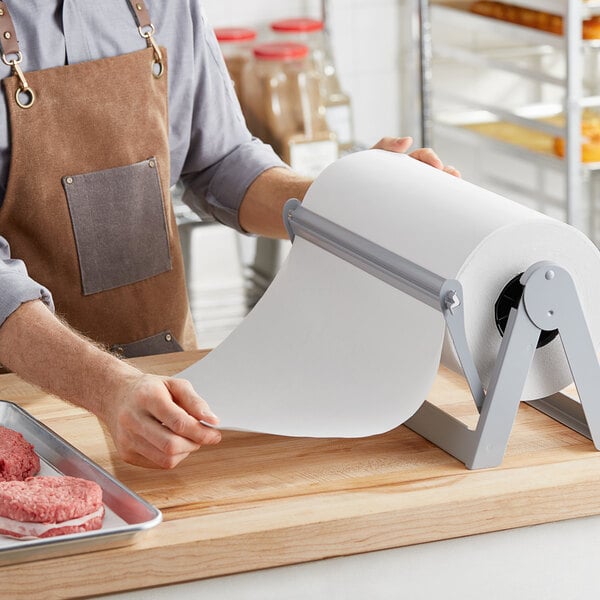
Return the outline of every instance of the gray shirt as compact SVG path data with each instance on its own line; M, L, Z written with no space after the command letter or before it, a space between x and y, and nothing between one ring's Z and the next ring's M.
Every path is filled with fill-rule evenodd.
M269 146L252 137L247 129L214 35L206 21L200 2L195 0L145 0L156 30L155 41L167 48L169 68L169 132L172 185L181 179L188 190L183 199L197 212L210 214L223 223L239 229L238 211L246 190L258 175L269 168L284 165ZM138 32L127 0L26 0L8 0L7 4L14 22L23 56L22 68L25 72L123 54L145 48L146 44ZM23 302L39 297L51 306L50 294L28 276L23 262L11 258L6 240L0 236L0 325ZM7 107L0 101L0 201L4 196L8 174L10 155ZM0 79L10 75L10 68L0 61Z

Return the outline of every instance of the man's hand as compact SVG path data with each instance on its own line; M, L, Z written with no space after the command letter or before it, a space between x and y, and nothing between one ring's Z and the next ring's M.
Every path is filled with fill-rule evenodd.
M127 461L142 466L172 468L201 445L214 444L220 440L220 432L200 423L216 425L219 421L187 381L144 374L133 366L105 352L60 321L39 301L32 301L21 305L0 328L0 361L24 379L59 397L89 410L105 423L122 458Z
M172 468L201 446L217 444L221 438L220 432L201 423L217 425L219 420L212 412L205 401L197 395L190 383L185 380L140 374L122 389L122 395L104 400L98 416L106 423L121 457L132 464L148 467Z
M460 177L460 172L452 166L445 166L435 152L430 148L420 148L408 154L410 156L433 167L444 171L456 177ZM384 137L372 148L401 153L406 153L413 143L413 139L410 137L395 138L389 137Z
M240 207L239 218L241 228L248 232L268 237L287 239L288 235L282 219L283 206L289 198L297 198L301 201L313 180L301 176L289 169L275 167L264 172L255 179L248 189ZM434 151L428 148L412 151L409 156L460 178L460 173L453 167L444 165ZM387 137L380 140L373 148L394 152L406 153L414 141L409 137L397 138Z

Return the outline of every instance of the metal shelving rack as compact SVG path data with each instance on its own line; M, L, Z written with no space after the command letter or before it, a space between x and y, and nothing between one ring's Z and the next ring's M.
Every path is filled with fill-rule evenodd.
M585 231L588 225L583 202L583 182L600 170L600 163L581 163L581 133L582 113L585 108L600 107L600 95L585 95L583 79L584 50L600 48L600 40L582 40L582 20L600 14L600 0L510 0L511 4L563 16L564 32L562 36L479 15L468 11L469 2L450 2L442 0L414 0L413 8L418 24L420 76L421 127L423 146L433 146L433 131L447 129L460 140L479 135L447 124L438 123L432 109L432 59L437 56L463 64L508 72L534 82L552 85L564 90L563 102L554 108L564 114L565 125L562 127L536 119L527 109L509 109L469 99L467 95L454 92L443 95L445 99L471 106L477 110L493 114L499 119L553 136L565 137L566 143L565 158L537 153L506 142L479 137L478 143L484 147L503 151L532 162L562 170L565 178L566 221ZM487 28L497 34L504 34L531 46L548 47L564 52L565 76L559 77L517 64L501 57L478 54L461 47L438 43L432 40L431 18L433 10L449 26L453 25L481 32Z
M321 19L325 26L326 31L330 25L329 18L331 13L330 6L330 0L321 0Z

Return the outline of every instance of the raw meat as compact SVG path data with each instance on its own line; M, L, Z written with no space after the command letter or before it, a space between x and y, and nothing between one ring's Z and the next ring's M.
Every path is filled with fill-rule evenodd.
M5 427L0 426L0 482L5 481L23 480L28 477L35 475L40 470L40 461L32 445L24 439L21 433Z
M73 477L40 477L29 477L24 481L0 482L0 534L16 537L48 537L99 529L102 525L104 506L102 502L102 490L95 482Z

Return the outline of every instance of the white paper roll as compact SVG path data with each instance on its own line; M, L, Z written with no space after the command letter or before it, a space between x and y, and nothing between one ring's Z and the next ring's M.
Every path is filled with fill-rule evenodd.
M410 418L426 398L439 364L446 326L440 313L298 237L285 264L261 301L239 327L206 358L180 374L189 379L221 418L222 427L298 436L340 437L363 436L387 431ZM554 260L573 275L596 347L600 334L600 254L582 232L403 155L373 150L344 157L325 170L309 189L303 204L308 209L446 278L458 278L463 285L467 338L485 386L489 380L501 339L494 320L494 304L503 287L514 277L539 260ZM537 398L556 392L570 383L570 373L558 338L536 351L523 399ZM442 362L459 371L452 347L445 341Z

